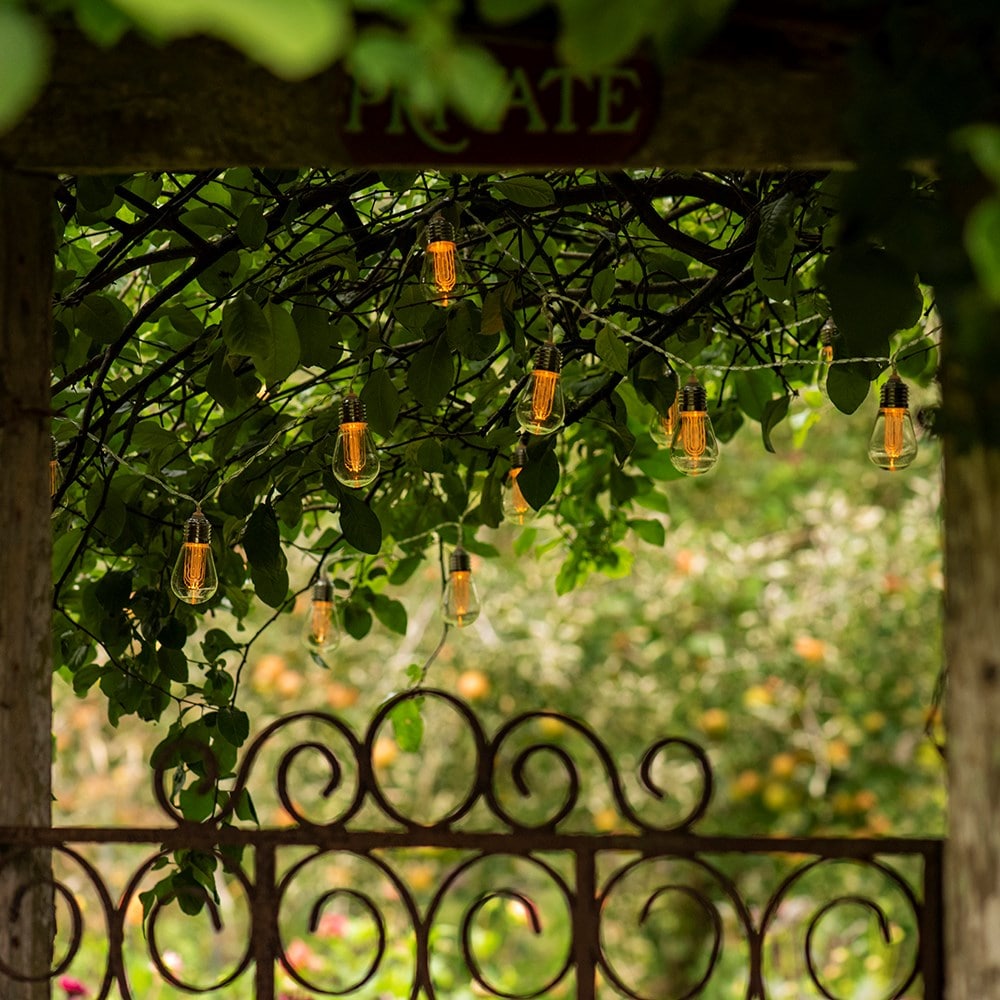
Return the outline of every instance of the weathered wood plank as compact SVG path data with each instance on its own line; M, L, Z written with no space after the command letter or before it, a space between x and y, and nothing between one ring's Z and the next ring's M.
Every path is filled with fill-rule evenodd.
M301 82L281 81L223 44L204 39L185 40L158 48L132 37L104 52L70 31L57 32L51 80L42 98L21 124L0 141L0 162L27 170L51 172L132 172L149 169L190 169L239 164L268 166L503 167L653 166L754 169L833 166L851 159L839 126L849 93L846 58L851 32L835 22L800 18L793 23L748 12L734 16L721 36L704 53L663 74L647 59L641 72L617 71L569 86L547 41L484 38L513 73L516 101L499 133L478 133L454 122L415 123L388 104L378 108L359 99L349 78L338 67Z
M52 186L48 180L0 171L0 516L0 665L3 681L0 698L0 823L44 827L51 824L51 576L49 383L51 358L51 287L54 252ZM0 957L10 968L41 976L47 972L51 955L52 897L48 884L49 851L15 849L0 870ZM48 982L13 982L0 972L0 995L6 1000L40 1000L49 996ZM19 886L26 881L37 883L15 906Z

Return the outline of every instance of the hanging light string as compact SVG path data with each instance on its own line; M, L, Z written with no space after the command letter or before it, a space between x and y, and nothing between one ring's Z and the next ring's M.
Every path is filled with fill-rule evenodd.
M650 349L662 357L669 363L683 368L693 373L708 372L719 374L772 370L797 366L825 367L858 363L870 363L894 367L899 351L890 356L871 356L836 359L829 361L818 358L784 359L746 365L703 364L695 365L608 318L597 314L576 300L548 289L537 275L524 267L524 262L502 243L498 235L494 234L468 207L464 212L487 234L488 240L503 258L509 259L518 269L521 278L534 285L542 300L540 311L547 324L549 339L553 337L553 326L550 310L545 307L548 302L556 301L575 310L578 316L609 328L621 337ZM808 317L784 324L785 329L791 330L825 318L822 314L817 313ZM923 334L929 338L941 332L939 325Z
M708 372L718 374L772 370L788 367L825 367L861 363L874 363L895 368L900 352L912 345L904 345L890 356L872 356L843 358L827 361L821 358L789 358L751 364L732 364L710 363L694 364L613 321L605 316L601 316L572 299L557 293L546 293L546 299L560 302L574 308L579 316L609 328L622 338L639 344L653 351L665 359L671 366L683 368L693 373ZM785 324L786 329L791 330L825 318L819 313ZM932 337L941 332L941 325L924 332L924 337ZM932 346L940 346L935 340Z
M64 418L97 446L101 454L134 474L151 482L157 486L164 492L178 499L183 499L199 509L210 499L216 499L224 486L244 473L257 459L270 450L272 446L289 433L289 428L285 427L277 431L271 438L252 453L232 471L221 477L215 488L206 491L200 500L142 469L137 467L118 453L91 431L84 431L81 425L70 418ZM309 410L304 416L313 411Z

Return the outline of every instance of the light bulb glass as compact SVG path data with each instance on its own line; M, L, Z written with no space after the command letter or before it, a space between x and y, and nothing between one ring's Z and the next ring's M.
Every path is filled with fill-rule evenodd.
M333 600L319 600L314 598L311 602L311 607L306 619L302 635L303 642L308 648L318 652L323 652L331 650L339 644L340 634Z
M470 625L478 618L481 608L477 588L470 570L452 570L442 598L443 619L448 624L460 628Z
M456 301L455 297L462 284L462 273L456 243L449 239L437 239L427 243L422 266L421 281L429 301L435 305L442 307L448 307Z
M332 469L335 477L341 484L351 488L364 488L375 480L380 470L380 461L378 452L366 421L348 421L340 424L334 448Z
M560 372L537 369L532 371L528 385L520 397L516 407L516 417L522 432L540 436L553 433L561 427L565 418L565 400L561 384Z
M665 414L655 413L649 428L650 435L656 444L669 448L672 443L674 433L679 421L679 405L676 394L673 403Z
M874 464L888 471L896 471L908 467L917 455L918 448L914 429L908 407L880 407L869 442L868 451L869 457Z
M218 588L218 578L211 549L211 526L199 508L186 520L184 528L184 539L171 576L171 589L180 600L193 605L204 603L212 597Z
M506 520L517 525L523 525L535 517L538 512L527 501L517 483L517 478L521 471L521 467L515 465L510 470L503 484L501 494L502 511Z
M710 417L706 411L696 410L692 411L682 410L671 443L671 462L677 470L689 476L695 476L707 473L716 465L719 457L719 446Z

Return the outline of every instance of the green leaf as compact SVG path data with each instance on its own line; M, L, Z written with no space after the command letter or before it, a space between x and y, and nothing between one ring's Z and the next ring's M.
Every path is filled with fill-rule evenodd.
M162 40L202 33L212 35L229 43L278 75L291 80L303 79L326 67L341 54L352 35L352 26L346 5L325 0L296 0L295 4L275 3L271 0L243 0L235 5L229 0L171 0L170 4L158 0L116 0L116 4L146 32Z
M445 336L441 335L434 342L423 348L413 357L407 376L407 385L414 396L426 409L433 410L451 389L455 376L454 357Z
M242 538L242 544L248 560L252 565L265 566L276 566L281 564L284 558L280 543L280 534L276 516L270 504L265 503L258 506L248 520Z
M622 375L627 374L629 362L629 351L623 340L608 326L604 326L598 333L595 342L595 349L597 354L610 370Z
M219 709L216 720L216 724L220 734L231 746L240 747L248 739L250 731L250 723L248 715L244 712L232 706L228 705Z
M492 184L492 190L501 197L516 204L526 207L535 208L550 206L555 204L555 194L550 184L542 178L534 177L519 177L503 180Z
M239 644L221 629L215 628L208 630L201 644L202 650L206 660L210 662L216 661L225 651L240 649Z
M538 455L532 454L527 465L523 467L517 478L517 484L528 503L536 510L540 510L552 496L558 484L560 476L560 467L554 452L549 448Z
M615 289L615 273L613 269L607 268L594 275L591 284L591 295L596 307L603 307L610 299Z
M200 823L205 821L213 814L216 798L216 789L208 782L204 788L201 782L198 782L182 790L178 797L178 805L183 816L188 822ZM179 894L178 901L184 909L184 900L186 896L190 899L189 894Z
M298 334L292 316L279 305L269 302L264 312L270 333L270 342L268 350L262 354L254 356L254 365L266 384L271 385L284 381L298 366L301 352Z
M379 622L391 631L401 635L406 635L408 620L406 609L403 604L382 594L374 594L370 603L372 611Z
M131 318L131 313L126 305L115 296L96 293L85 297L75 311L76 326L94 341L101 344L110 344L117 340L123 332L126 324Z
M496 287L489 290L483 300L481 323L481 334L494 335L504 332L505 327L503 316L503 309L506 290L510 285L506 285L502 288Z
M354 640L361 640L370 632L372 621L372 616L366 609L361 607L354 601L348 601L342 606L344 629Z
M402 751L414 753L419 751L423 736L423 723L417 698L408 698L397 703L389 712L389 718L392 723L395 740Z
M790 224L793 212L798 202L792 195L785 195L776 202L766 206L762 209L753 262L754 281L762 293L777 301L789 301L793 288L793 276L790 267L795 245L795 236Z
M340 497L340 526L346 540L359 551L374 555L380 552L382 541L382 528L378 518L368 505L345 491Z
M509 26L533 14L546 5L547 0L478 0L477 5L480 15L487 23L500 26Z
M21 8L10 3L0 4L0 133L8 131L28 109L40 93L48 72L49 43L45 32L38 21Z
M774 448L771 439L771 434L773 430L787 415L790 403L789 396L783 396L768 401L761 418L761 426L762 438L765 449L769 452L774 453Z
M628 521L628 526L634 531L637 536L650 545L661 547L665 544L666 534L664 526L661 521L649 519L633 519Z
M129 28L129 20L106 0L75 0L74 11L77 24L81 31L102 48L107 48L115 44Z
M272 333L265 314L258 304L245 292L240 292L235 298L230 300L223 309L221 329L224 341L233 353L252 357L265 356L272 350Z
M888 354L888 338L896 330L909 328L919 320L923 303L913 272L898 259L881 250L873 248L848 248L835 251L828 257L823 269L822 278L830 303L833 316L844 342L844 357L882 356Z
M870 387L870 381L862 375L844 365L832 365L827 376L826 386L827 394L838 410L846 414L854 413L864 401L868 394Z
M972 263L981 286L994 303L1000 303L1000 198L994 196L981 201L971 212L966 223L964 237L967 252Z
M375 432L384 437L391 434L396 422L400 408L400 396L387 370L383 368L373 371L359 396L366 406L370 426Z
M771 401L775 391L780 389L780 384L773 372L766 370L757 370L737 373L735 380L736 399L744 413L752 419L761 421L768 405Z
M95 585L95 594L100 604L105 611L111 613L117 612L127 606L133 590L133 577L131 572L122 572L115 571L105 573Z
M281 548L278 522L274 511L270 504L261 504L253 513L249 519L243 534L242 543L250 566L251 576L257 596L268 606L276 608L281 606L287 596L289 583L284 553Z
M308 367L333 368L342 356L341 331L338 325L331 323L329 312L317 306L299 303L292 308L292 316L299 334L301 353L300 364Z
M170 680L179 683L186 683L188 679L188 663L187 658L181 649L173 649L162 646L157 652L157 664L162 674Z
M249 249L256 249L262 246L266 237L268 228L261 203L251 200L241 212L237 225L237 234L242 243Z

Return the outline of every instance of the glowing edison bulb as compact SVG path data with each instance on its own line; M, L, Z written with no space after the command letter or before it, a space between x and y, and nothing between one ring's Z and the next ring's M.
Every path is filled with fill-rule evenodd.
M211 525L198 507L194 514L186 520L184 531L184 540L171 577L171 587L175 595L182 601L194 605L206 602L214 595L218 587L218 580L211 548Z
M306 619L302 635L303 643L312 650L322 652L331 650L339 644L340 634L335 611L333 585L329 579L321 579L314 583L310 611Z
M888 471L894 471L908 467L916 456L918 449L914 430L908 407L908 388L894 371L881 388L879 412L869 441L868 454L873 463Z
M832 318L828 318L824 323L820 329L821 359L826 364L831 363L834 359L834 349L833 342L838 334L838 329Z
M675 427L671 445L671 461L675 468L689 476L696 476L710 471L718 461L719 447L707 409L707 393L696 377L692 376L678 393L679 424Z
M656 413L650 425L650 434L654 442L664 447L671 447L674 432L679 422L679 394L675 393L674 400L666 413Z
M537 513L536 509L531 506L524 496L517 482L517 478L523 468L527 463L527 450L523 445L519 445L515 450L511 468L503 484L501 501L503 514L506 520L518 525L523 525L533 518Z
M515 414L522 432L541 436L553 433L562 426L565 416L565 401L561 384L561 352L550 342L538 348L529 382L516 405Z
M351 488L364 488L374 481L380 471L380 459L368 426L364 403L352 391L342 401L340 409L340 424L334 447L332 466L334 476L342 484Z
M54 441L53 446L52 455L50 461L50 497L55 495L62 481L62 474L58 459L58 450Z
M478 593L471 571L471 561L468 553L460 546L452 552L449 562L449 577L442 599L443 620L448 624L460 628L470 625L476 620L480 612L480 605Z
M430 219L425 233L426 239L425 253L421 274L421 281L432 303L442 307L447 307L455 302L455 294L461 283L460 269L455 239L455 228L439 211Z

